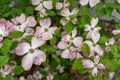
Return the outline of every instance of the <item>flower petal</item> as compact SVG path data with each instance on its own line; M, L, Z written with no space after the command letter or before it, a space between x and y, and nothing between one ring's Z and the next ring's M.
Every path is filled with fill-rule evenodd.
M91 26L89 25L85 25L85 27L84 31L90 31L91 30Z
M89 0L79 0L79 2L82 6L86 6L88 4Z
M22 61L22 65L25 71L29 71L31 68L33 64L33 55L29 53L23 57Z
M33 37L31 43L33 49L37 48L41 46L45 43L45 41L41 39L41 40L35 37Z
M33 16L29 16L27 19L28 26L30 27L34 27L36 25L36 21L34 17Z
M92 18L91 21L91 27L93 28L97 25L98 21L98 18Z
M60 41L57 46L59 49L66 49L68 46L68 44L64 41Z
M33 54L34 54L34 64L39 65L43 62L45 62L46 58L46 55L43 51L39 50L35 50Z
M32 0L32 5L38 5L40 2L40 0Z
M120 34L120 30L114 30L111 32L115 35Z
M100 37L100 33L99 32L93 31L91 35L92 36L90 36L94 43L97 43L99 41Z
M102 56L104 51L103 50L100 46L101 45L96 45L95 48L95 52L100 56Z
M87 60L82 60L82 64L84 68L93 68L94 67L94 63L90 60L86 59Z
M60 14L65 17L69 17L70 13L69 9L68 8L64 8L61 12Z
M29 52L30 46L28 43L24 42L19 44L18 45L16 49L15 47L15 53L18 55L23 55L28 52Z
M99 63L98 65L98 69L105 69L105 66L103 64Z
M52 1L43 1L43 6L47 9L52 9L53 8L52 3Z
M61 2L57 2L56 5L56 9L58 10L62 9L63 5Z
M50 27L51 23L51 19L49 18L45 18L47 19L41 19L40 22L41 27Z
M101 1L99 0L91 0L89 1L90 7L93 7Z
M45 40L49 40L53 38L53 36L51 32L46 32L42 34L42 39Z
M63 51L61 55L61 57L66 59L70 58L70 50L67 49Z
M16 19L20 24L21 22L21 24L25 22L26 16L25 18L25 14L22 13L19 17L16 17Z
M77 34L77 29L75 27L72 31L72 37L75 37Z
M98 71L97 67L94 67L92 71L92 76L95 77L97 76Z
M81 46L82 48L82 41L83 41L82 37L76 37L73 42L73 43L75 46L80 48Z

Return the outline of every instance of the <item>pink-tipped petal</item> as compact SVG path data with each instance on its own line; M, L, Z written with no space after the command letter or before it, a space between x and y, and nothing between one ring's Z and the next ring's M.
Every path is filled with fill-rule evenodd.
M56 5L56 9L58 10L62 9L63 5L61 2L57 2Z
M45 18L47 19L41 19L40 22L41 27L50 27L51 23L51 19L49 18Z
M40 2L40 0L32 0L32 5L38 5Z
M18 45L16 49L15 47L15 53L18 55L23 55L28 52L29 52L30 46L28 43L24 42L19 44Z
M93 68L94 67L94 63L90 60L86 59L87 60L82 60L82 64L84 68Z
M79 2L82 6L86 6L88 4L89 0L79 0Z
M67 20L61 19L60 22L64 27L69 21Z
M26 16L25 18L25 14L22 13L19 17L16 17L16 19L20 24L21 22L21 24L25 22Z
M46 58L46 55L43 51L39 50L35 50L33 54L34 54L34 64L39 65L43 62L45 62Z
M76 37L73 42L73 43L75 46L80 48L81 46L82 48L82 41L83 41L82 37Z
M91 27L93 28L97 25L98 21L98 18L92 18L91 21Z
M43 6L47 9L52 9L53 8L52 3L52 1L43 1Z
M77 8L74 8L71 13L71 15L77 15L78 13L78 12Z
M53 38L53 36L51 32L46 32L42 34L42 39L45 40L49 40Z
M69 17L70 13L69 9L68 8L64 8L61 12L60 14L65 17Z
M99 65L98 63L98 69L105 69L105 66L104 65L100 63Z
M13 68L11 67L13 66L11 66L7 64L7 66L6 64L3 70L4 75L10 74L11 73Z
M76 18L70 21L72 22L72 23L76 25L78 23L78 19Z
M89 25L85 25L85 27L84 31L90 31L91 30L91 26Z
M25 71L29 71L31 68L33 64L33 55L29 53L23 57L22 61L22 65Z
M34 17L32 16L31 16L27 18L27 22L29 27L34 27L36 25L36 21Z
M50 27L49 29L50 33L54 34L54 32L57 28L55 25L54 27Z
M33 37L31 43L33 49L37 48L43 45L45 42L44 40L41 40L35 37Z
M100 37L100 33L95 31L93 31L90 37L93 41L95 43L97 43L99 41Z
M101 49L100 45L96 45L95 50L96 53L100 56L102 56L104 52L102 48Z
M61 57L66 59L70 58L70 53L71 53L69 49L67 49L63 51L61 55Z
M95 77L97 76L98 71L97 67L94 67L92 71L92 76Z
M38 26L36 29L35 35L36 37L41 35L44 31L44 29Z
M99 0L91 0L89 1L90 7L93 7L101 1Z
M60 41L57 46L59 49L66 49L68 46L68 44L64 41Z
M75 37L77 34L77 29L75 27L72 31L72 37Z
M114 30L111 32L115 35L120 34L120 30Z

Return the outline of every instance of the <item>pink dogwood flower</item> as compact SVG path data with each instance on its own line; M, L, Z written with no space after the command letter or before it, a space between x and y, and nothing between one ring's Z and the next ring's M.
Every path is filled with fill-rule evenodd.
M120 0L118 0L117 1L120 5Z
M39 11L41 17L44 18L42 17L47 16L46 9L50 9L49 10L53 8L52 4L52 0L45 1L43 0L32 0L32 5L36 5L38 6L34 9L38 11Z
M3 77L5 78L6 76L7 75L11 73L13 69L12 66L11 66L8 64L6 64L4 68L1 68L1 71L0 72L1 72Z
M34 17L32 16L30 16L26 18L25 14L22 13L21 15L17 17L12 19L13 23L17 26L14 26L14 29L20 31L24 32L27 28L30 28L35 26L36 25L36 21Z
M110 51L110 46L114 44L115 40L115 38L113 37L111 38L110 38L108 42L105 42L105 47L106 45L105 51L108 52Z
M33 37L31 41L31 46L29 43L25 42L20 43L15 49L15 53L20 56L25 55L23 54L27 54L23 57L22 61L22 65L25 71L26 69L26 71L30 70L33 64L38 65L39 65L46 60L46 54L42 51L38 49L36 49L44 44L44 43L39 41L37 38Z
M72 18L73 15L77 15L78 14L78 10L75 8L70 12L71 11L67 8L65 8L61 11L60 16L61 14L64 18L61 19L60 22L62 25L66 25L70 20L73 24L77 24L78 21L77 18Z
M93 7L101 1L99 0L79 0L79 2L82 6L86 6L89 2L90 7Z
M82 58L82 57L78 51L76 50L78 49L72 46L70 45L72 44L69 44L64 41L60 41L57 46L59 49L63 50L61 54L62 59L63 58L72 60L76 58Z
M87 38L91 38L95 44L96 43L97 43L100 38L100 35L99 30L101 30L101 27L94 27L96 26L98 22L98 18L92 18L91 21L91 25L86 24L85 27L84 31L89 31L86 37Z
M67 34L66 37L66 42L68 42L72 43L77 47L81 48L82 47L82 43L83 41L82 37L76 37L77 33L77 29L75 27L72 32L72 35Z
M83 59L82 62L83 68L88 68L92 69L92 76L95 77L97 76L98 70L98 69L101 70L105 69L105 66L101 63L99 63L100 59L100 57L99 56L95 56L94 61L92 61L88 59Z
M49 18L45 18L47 19L41 19L40 22L40 27L37 27L37 29L35 33L36 36L39 36L40 35L43 41L44 40L49 40L53 38L54 31L58 28L56 26L50 27L51 23L51 19Z
M96 54L100 56L102 56L104 52L104 51L99 44L95 44L91 41L88 40L83 43L86 43L90 48L90 53L89 57L92 56L94 56Z
M13 24L9 21L8 21L1 19L0 22L0 41L2 41L4 37L7 37L11 31L11 29L13 26Z

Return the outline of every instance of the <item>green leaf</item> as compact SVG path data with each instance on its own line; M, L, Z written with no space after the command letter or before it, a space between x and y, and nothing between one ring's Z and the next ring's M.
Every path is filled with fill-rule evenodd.
M8 39L6 39L4 40L2 45L3 45L1 49L1 53L4 55L7 55L10 50L10 49L12 45L12 41Z
M31 7L27 7L26 10L26 14L33 14L33 8Z
M83 74L89 71L89 69L87 69L83 68L82 63L80 59L76 59L73 64L72 66L72 70L80 72L82 74Z
M102 44L106 44L104 43L106 42L110 39L109 38L105 36L101 36L98 42L98 43Z
M45 12L50 16L55 16L56 14L54 11L48 10Z
M58 63L60 63L60 58L54 54L52 54L53 59Z
M117 46L113 46L115 45L111 46L110 45L110 50L112 54L118 54L118 50Z
M14 30L15 31L12 31L9 35L10 38L18 38L22 37L24 33L23 32Z
M6 80L15 80L13 77L13 76L8 75L5 79Z
M53 37L50 41L51 46L52 45L56 43L57 42L57 38L55 37Z
M16 66L13 70L13 72L17 75L21 74L24 70L22 66Z
M7 64L9 60L9 57L5 56L0 56L0 66L3 66Z
M87 57L88 55L89 57L90 52L90 48L85 42L82 47L82 51L83 55Z
M74 26L70 21L67 25L66 23L65 30L67 34L70 34L71 33L74 27Z
M55 34L54 35L58 37L62 37L61 36L60 32L61 34L61 28L57 28L55 31Z

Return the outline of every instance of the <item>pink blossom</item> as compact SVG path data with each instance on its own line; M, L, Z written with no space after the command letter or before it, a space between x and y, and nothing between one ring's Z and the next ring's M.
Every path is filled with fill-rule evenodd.
M44 62L46 58L46 54L42 51L37 49L39 47L43 45L45 43L43 43L39 40L37 38L33 37L31 41L31 46L29 43L25 42L20 43L17 47L16 49L15 47L15 53L20 56L25 55L23 54L27 54L23 57L22 61L22 65L25 71L26 69L26 71L30 70L33 64L38 65L39 65L43 62Z
M113 37L111 38L110 38L108 42L105 42L105 47L106 45L105 51L108 52L110 51L110 46L114 44L115 40L115 38Z
M45 18L47 19L41 19L40 22L40 27L37 27L37 29L35 33L35 36L41 36L42 38L42 40L49 40L53 38L54 31L58 28L56 26L50 27L51 23L51 19L49 18Z
M79 2L82 6L86 6L89 2L90 7L93 7L101 1L99 0L79 0Z
M42 17L47 16L46 9L52 10L51 9L53 8L52 3L52 1L51 0L47 1L41 0L32 0L32 5L36 5L38 6L34 9L38 11L39 11L41 17L44 18Z
M77 33L77 29L75 27L72 32L72 35L69 35L69 34L65 36L66 38L66 42L68 42L72 43L77 47L81 48L82 47L82 43L83 41L82 37L76 37Z
M100 38L100 35L99 30L101 30L101 27L94 27L96 26L98 22L98 18L94 19L96 18L92 18L91 21L91 25L86 24L85 27L84 31L89 31L86 37L87 38L91 38L95 44L96 43L97 43Z
M117 1L120 5L120 0L118 0Z
M94 62L88 59L83 59L82 62L83 68L88 68L92 69L92 76L95 77L97 76L98 70L98 69L102 69L100 70L105 69L105 66L101 63L99 63L100 59L99 56L95 56L94 61Z
M8 65L4 65L6 66L2 69L1 67L1 72L3 77L7 77L5 76L11 73L13 69L12 66L11 66L7 64Z
M72 19L73 14L74 15L77 15L78 14L78 10L75 8L70 12L71 11L67 8L65 8L61 11L60 15L61 13L61 16L65 17L61 19L60 22L62 25L66 25L70 20L73 24L77 24L78 21L77 18Z

